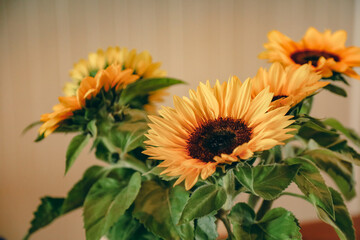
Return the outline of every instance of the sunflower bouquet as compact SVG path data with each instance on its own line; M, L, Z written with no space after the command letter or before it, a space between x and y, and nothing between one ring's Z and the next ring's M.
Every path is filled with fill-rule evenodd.
M108 48L105 52L100 50L74 65L70 74L73 81L67 84L64 89L65 94L53 108L53 112L41 116L37 142L56 132L73 132L78 134L71 140L66 153L66 172L71 168L82 149L91 141L96 158L107 164L90 167L64 198L43 197L25 239L57 218L82 206L86 240L97 240L103 237L110 240L141 239L192 239L201 240L218 238L217 225L222 221L227 231L227 240L262 239L274 240L301 239L300 226L295 216L284 208L272 208L273 201L285 195L300 198L311 203L320 219L333 227L341 239L356 239L351 218L344 202L355 197L353 166L360 164L360 156L354 148L360 146L360 136L333 118L317 119L310 115L313 99L322 88L343 96L347 93L338 83L349 84L344 75L360 79L352 67L360 66L360 47L345 47L346 32L342 31L321 33L310 27L301 41L296 42L276 30L269 33L269 42L264 45L266 49L259 57L274 62L269 69L260 68L256 76L241 82L235 75L225 82L216 81L212 86L209 81L201 83L185 97L174 96L174 107L162 107L156 114L154 102L161 100L168 87L184 82L167 76L158 63L154 63L148 52L138 53L134 50L129 51L125 48ZM326 174L336 182L337 190L327 186L322 174ZM302 194L286 191L290 183L295 183ZM239 202L238 195L246 196L247 202Z

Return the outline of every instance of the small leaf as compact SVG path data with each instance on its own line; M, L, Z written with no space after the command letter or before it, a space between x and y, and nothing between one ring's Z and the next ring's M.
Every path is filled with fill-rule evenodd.
M30 239L29 238L31 234L32 234L41 228L45 227L46 226L50 223L56 218L62 215L62 207L64 202L64 198L59 198L45 197L41 199L41 203L38 207L38 208L34 214L34 218L31 222L31 227L28 232L28 233L24 238L24 240Z
M96 138L97 136L97 130L96 121L95 119L91 121L87 124L87 129L91 134L93 138Z
M127 184L121 181L116 180L113 178L104 178L95 183L91 188L84 202L84 225L86 232L86 240L97 240L106 234L109 230L125 212L128 209L135 199L139 191L141 183L141 177L139 173L134 173Z
M266 213L260 221L256 221L256 215L253 209L248 205L244 203L239 203L234 206L229 215L229 218L233 226L233 232L236 240L249 239L276 240L301 240L300 228L298 224L297 220L292 213L282 208L278 208L272 209Z
M176 224L180 217L180 215L189 197L189 193L181 186L177 186L169 188L164 187L153 181L144 181L138 196L135 202L135 206L133 212L133 216L141 222L148 230L164 239L181 240L179 239L189 240L194 238L193 233L193 223L188 223L178 227Z
M21 134L23 135L27 133L28 131L34 127L43 123L42 121L37 121L35 122L34 122L30 124L23 130Z
M205 185L196 189L185 206L180 219L179 224L182 224L190 221L194 219L202 217L220 209L225 203L227 198L225 190L221 187L216 185Z
M328 215L334 218L334 208L332 200L331 194L325 182L320 173L319 169L310 161L304 158L292 158L290 159L286 159L286 162L291 165L298 164L302 165L294 179L294 181L307 198L312 202L314 206L318 206L328 213Z
M149 79L145 79L138 81L135 82L127 86L127 88L123 90L123 91L120 98L120 103L124 105L125 104L130 103L132 99L136 98L138 96L142 96L151 92L164 88L168 87L172 85L184 83L183 81L177 79L171 78L151 78Z
M295 176L300 166L298 165L294 165L290 166L286 165L275 164L273 165L258 165L254 167L247 165L242 166L237 168L237 171L234 171L236 177L242 185L243 185L254 194L263 198L267 200L272 200L279 196L280 193L287 188Z
M333 227L337 233L340 239L341 240L355 240L355 231L354 229L352 220L347 209L341 196L338 192L331 188L330 189L330 193L331 191L335 212L335 220L330 217L322 208L317 208L317 213L319 218L326 223L327 223Z
M216 218L213 216L208 215L210 216L205 216L198 219L197 222L195 232L195 240L213 240L217 239L218 235L217 231Z
M90 138L90 135L88 134L81 134L76 136L71 140L66 153L66 165L65 174L66 174L75 161L78 156L82 150L86 145L88 142Z
M333 84L328 84L327 86L323 87L325 89L331 92L341 96L343 97L347 97L347 95L346 91L342 88Z

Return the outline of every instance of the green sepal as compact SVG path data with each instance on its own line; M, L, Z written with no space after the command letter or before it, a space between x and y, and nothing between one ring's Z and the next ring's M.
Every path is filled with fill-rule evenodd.
M347 97L347 92L342 88L333 84L329 84L324 87L323 88L331 92L343 97Z
M226 190L222 187L217 185L211 184L207 184L209 185L204 185L196 189L191 196L189 200L186 204L178 224L183 224L198 218L205 216L218 210L225 204L227 197Z
M317 208L317 214L320 219L334 228L338 235L340 239L341 240L355 240L355 231L353 225L353 223L351 217L341 196L337 191L331 188L329 188L332 196L335 212L335 217L334 219L329 216L322 208Z
M23 135L27 133L28 131L34 127L39 125L45 122L40 121L36 121L30 124L24 129L23 130L21 134Z
M82 150L87 144L91 136L89 134L83 133L74 137L71 141L67 149L66 156L66 161L65 174L66 174L75 161L78 156Z
M178 221L185 205L189 198L189 194L182 186L169 187L165 187L154 181L145 181L142 185L141 189L135 203L133 212L133 216L141 222L152 233L164 239L178 240L182 239L186 240L190 240L194 239L194 230L193 221L180 226L176 225Z
M270 210L265 214L263 218L257 221L255 212L250 206L244 203L237 203L232 209L229 215L229 218L233 226L233 233L236 240L248 239L261 240L286 240L290 239L295 240L301 240L300 228L297 220L293 214L283 208L275 208Z
M239 165L234 172L235 175L239 182L255 195L259 196L267 200L272 200L278 197L282 191L286 189L292 181L296 175L301 165L291 165L291 166L283 164L263 165L258 165L253 167L246 164L242 166Z

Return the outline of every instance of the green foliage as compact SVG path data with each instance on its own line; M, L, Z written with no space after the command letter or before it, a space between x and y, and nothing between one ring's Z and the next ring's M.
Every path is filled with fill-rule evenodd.
M135 204L133 212L133 216L137 219L150 231L156 235L164 239L177 240L183 239L185 240L194 238L193 233L194 232L193 223L187 223L180 226L177 224L185 205L189 198L189 194L182 186L170 187L165 187L154 181L144 181L138 196L135 201Z
M134 173L129 180L123 176L119 176L119 179L111 178L110 177L101 179L92 186L84 202L84 225L86 232L86 236L87 240L97 240L104 236L125 212L128 209L135 199L139 191L141 184L141 178L139 173Z
M301 239L300 228L298 224L297 220L292 213L282 208L276 208L269 211L265 214L263 218L257 221L255 212L251 207L244 203L239 203L234 206L229 215L230 220L233 225L233 232L236 240L248 239L261 240L276 240Z
M263 198L267 200L271 200L277 198L282 191L286 189L291 182L295 176L300 166L301 165L290 165L292 166L281 164L264 165L260 165L253 167L246 164L238 167L234 173L239 182L254 194Z
M41 203L38 208L34 214L34 218L31 222L31 227L28 232L24 239L25 240L29 239L30 235L32 234L41 228L48 225L50 223L56 218L60 216L62 213L62 207L64 202L64 198L54 198L46 196L47 197L45 197L41 199Z
M340 239L341 240L355 240L355 231L353 225L352 220L347 209L341 196L338 192L331 188L330 189L331 193L335 211L335 218L331 218L322 208L317 208L317 213L319 218L333 227L337 233Z
M120 103L123 105L129 104L134 99L145 95L151 92L164 88L177 84L185 83L182 81L177 79L171 78L150 78L148 79L143 79L135 82L127 86L123 91L120 98Z
M216 222L215 224L216 219L215 217L211 215L208 215L197 219L195 227L195 240L213 240L217 239L218 236Z
M126 211L126 213L120 217L110 230L107 235L108 240L132 240L136 239L147 240L161 240L150 232L148 232L145 228L138 220L134 219L128 211Z
M90 138L90 135L88 134L83 134L83 133L74 137L71 141L68 147L66 154L66 163L65 174L66 174L75 161L78 156L82 150L87 144Z
M183 224L188 222L194 219L202 217L214 212L218 210L225 204L227 197L225 189L217 185L211 184L207 185L204 185L196 189L185 206L180 219L179 224Z
M294 179L294 181L300 189L313 205L323 209L328 215L334 218L334 208L330 191L329 190L317 167L310 161L304 158L292 158L285 161L290 165L301 165L301 166Z
M328 118L323 121L323 123L342 133L345 136L351 141L355 144L360 147L360 138L359 136L354 130L347 128L340 123L340 122L333 118Z
M347 97L347 95L346 91L342 88L336 85L332 84L328 84L327 86L323 87L325 89L331 92L343 97Z

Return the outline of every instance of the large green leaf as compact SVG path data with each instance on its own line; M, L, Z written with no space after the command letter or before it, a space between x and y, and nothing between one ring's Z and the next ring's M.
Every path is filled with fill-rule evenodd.
M46 226L50 223L56 218L62 215L62 207L64 202L64 198L56 198L48 197L48 196L41 199L41 203L38 208L34 214L34 218L31 222L31 227L28 232L24 239L25 240L29 239L30 235L32 234L41 228L45 227Z
M205 216L220 209L225 203L227 198L226 192L223 187L216 185L205 185L197 188L191 196L189 200L186 204L180 219L179 224L182 224L191 221L191 220Z
M338 192L331 188L330 189L330 193L331 191L335 212L335 219L331 218L322 208L317 208L317 213L319 218L333 227L341 240L355 240L355 231L353 225L352 220L347 209L341 196Z
M360 137L354 130L347 128L344 126L337 120L333 118L328 118L323 121L323 123L339 131L345 135L348 139L358 146L360 146Z
M254 194L263 198L267 200L272 200L279 196L280 193L287 188L295 176L300 166L298 165L283 165L279 164L269 165L260 165L253 167L246 164L238 167L234 173L239 182Z
M306 123L301 126L298 132L298 135L303 138L307 140L313 139L314 140L322 146L327 146L333 143L338 140L339 136L339 134L326 128L321 122L316 119L310 118L308 118Z
M217 227L216 222L215 224L216 218L213 216L210 215L202 217L198 219L197 218L197 222L195 232L195 240L213 240L217 239L218 235L217 231Z
M121 95L120 102L122 104L126 104L131 102L131 100L137 97L142 96L151 92L177 84L184 83L183 81L177 79L171 78L151 78L149 79L145 79L138 81L135 82L131 84L125 89L123 91Z
M148 232L140 222L134 218L133 218L131 214L127 211L126 214L122 215L109 231L106 237L110 240L132 240L136 239L147 240L159 240L159 238L154 235L150 232Z
M144 181L138 196L135 201L135 206L133 212L133 216L141 222L148 230L164 239L176 240L183 239L185 240L194 238L193 233L193 223L188 223L178 227L177 222L179 221L180 215L189 197L189 193L181 186L172 187L168 188L161 185L154 181Z
M141 177L139 173L134 173L128 182L116 180L115 178L104 178L95 183L91 188L84 202L84 225L86 232L86 236L87 240L97 240L104 236L125 212L128 209L135 199L139 191L141 184Z
M328 213L328 215L334 218L334 208L332 200L331 194L325 182L320 173L319 169L310 161L304 158L293 158L285 160L290 165L298 164L302 165L294 179L294 181L307 198L312 202L314 206L318 206Z
M90 135L88 134L83 134L83 133L74 137L71 141L68 147L66 154L66 164L65 173L67 173L70 168L73 164L78 156L82 150L86 145L88 142L90 138Z
M233 226L233 233L236 240L250 239L257 240L287 240L291 239L294 240L301 239L300 228L298 224L297 220L292 213L282 208L276 208L271 210L267 212L261 220L256 221L256 215L254 211L251 207L244 203L239 203L234 206L229 215L230 220Z

